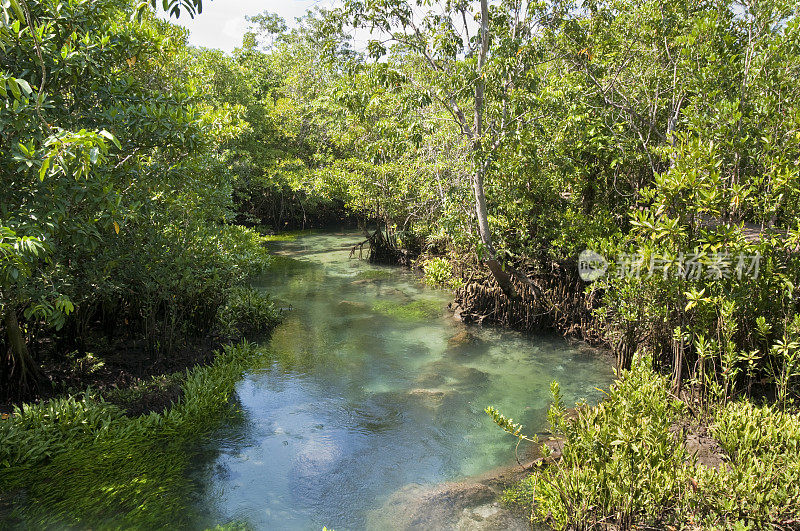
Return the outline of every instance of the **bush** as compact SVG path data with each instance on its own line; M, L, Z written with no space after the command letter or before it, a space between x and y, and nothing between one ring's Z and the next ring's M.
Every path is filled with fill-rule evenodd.
M553 431L564 438L562 459L539 470L505 493L505 501L529 508L533 521L545 522L558 529L591 527L598 524L615 524L625 529L641 525L662 527L741 528L788 527L800 519L800 416L780 410L774 406L757 407L748 402L732 402L717 408L710 431L730 458L717 469L703 467L686 450L674 427L687 421L685 404L670 395L667 378L648 369L649 360L637 359L630 371L624 371L609 391L604 402L593 408L581 407L575 420L565 420L563 412L556 408L551 421Z
M251 334L268 333L280 319L280 311L274 304L269 294L261 290L245 287L235 287L228 292L225 304L219 308L216 318L216 327L219 333L227 337L240 338Z
M662 518L665 508L673 507L686 486L682 481L691 463L681 445L668 431L681 412L681 404L669 396L665 378L649 371L640 360L631 371L625 372L611 388L604 402L594 408L581 408L575 421L565 422L562 413L557 413L553 420L553 431L564 437L563 457L559 464L530 476L518 488L507 493L507 499L528 504L535 500L532 516L534 520L547 521L561 530L571 525L584 526L614 518L623 524L634 521L657 522Z
M435 257L427 259L423 264L424 278L426 283L432 286L443 286L456 289L462 285L462 281L454 276L452 265L446 258Z
M773 406L758 407L748 402L734 402L716 411L712 433L731 458L720 470L704 470L701 477L697 508L708 525L724 525L728 527L735 524L757 527L790 527L800 520L800 415L782 411Z

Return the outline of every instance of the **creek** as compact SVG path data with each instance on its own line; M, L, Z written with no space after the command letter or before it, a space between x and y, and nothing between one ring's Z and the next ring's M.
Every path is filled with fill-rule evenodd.
M410 485L430 485L462 479L514 461L514 439L497 428L483 410L491 405L525 425L527 434L546 429L550 382L558 379L567 406L582 398L594 404L613 377L609 362L556 336L528 336L511 331L467 326L452 319L445 308L451 297L447 292L424 287L411 271L376 265L349 256L351 246L362 238L356 232L310 234L290 242L272 243L276 256L268 273L256 283L289 310L269 341L272 362L247 374L237 387L236 399L242 411L239 419L219 430L207 445L213 459L198 464L197 478L204 487L200 505L209 522L243 521L258 529L361 529L370 527L370 517L395 492Z

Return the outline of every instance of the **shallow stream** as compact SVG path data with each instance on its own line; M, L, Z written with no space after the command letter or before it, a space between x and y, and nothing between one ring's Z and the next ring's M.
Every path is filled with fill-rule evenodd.
M350 256L350 247L361 239L357 232L309 235L292 242L274 243L277 258L258 286L272 294L282 307L290 308L268 344L275 356L271 364L248 374L236 388L242 417L219 431L208 447L215 457L198 472L205 487L202 504L210 522L245 521L257 529L361 529L368 526L368 514L378 508L394 492L410 484L434 484L478 474L514 460L514 440L497 428L483 411L490 404L525 425L529 434L545 429L550 381L559 380L567 406L581 398L595 403L612 376L609 363L556 337L531 337L514 332L466 326L451 319L445 308L450 299L449 293L424 287L410 271L373 265Z

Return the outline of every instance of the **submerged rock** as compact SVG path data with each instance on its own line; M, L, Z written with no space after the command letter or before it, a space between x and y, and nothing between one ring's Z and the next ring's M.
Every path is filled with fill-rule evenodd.
M503 507L497 502L483 505L477 507L464 509L460 518L455 525L455 529L469 531L504 530L518 531L529 530L530 526L526 521L516 514L512 513Z
M440 388L419 388L410 390L407 394L410 397L418 400L426 407L433 409L439 408L442 404L446 396L452 393L452 389Z
M430 372L424 372L413 381L421 387L437 387L446 384L447 380L444 375L438 373Z
M441 359L426 364L421 370L421 372L417 379L418 382L441 381L441 384L422 384L425 385L439 385L446 384L450 387L455 388L462 388L465 386L473 386L486 383L489 379L489 374L473 367L468 367L461 364L454 360L445 359Z
M443 389L417 388L409 391L408 394L411 396L417 396L421 397L439 399L443 398L448 391L448 390Z
M482 346L483 341L467 330L463 330L448 339L447 347L444 353L448 356L457 359L470 359L477 358L486 354L486 349Z
M363 303L344 300L342 300L337 305L340 309L352 311L364 311L368 309L367 305Z
M371 512L367 518L367 529L423 530L436 529L489 530L528 530L529 526L525 519L503 507L495 501L498 495L496 490L479 482L467 482L448 483L434 486L409 485L394 493L381 508Z
M530 474L532 469L543 461L552 462L560 457L563 441L557 438L547 438L541 442L549 447L551 454L546 460L540 453L541 444L534 445L521 451L527 461L520 465L502 466L464 480L433 485L408 484L391 495L382 506L367 515L367 529L419 530L440 529L474 531L506 530L517 531L529 530L533 528L528 515L502 504L499 500L504 491Z
M452 348L460 347L477 343L480 340L477 338L467 330L463 330L448 339L448 346Z

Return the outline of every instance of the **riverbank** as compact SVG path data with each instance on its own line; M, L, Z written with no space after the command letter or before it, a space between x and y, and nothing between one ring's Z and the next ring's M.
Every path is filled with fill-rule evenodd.
M126 415L121 409L90 390L84 394L23 406L10 418L0 422L0 438L3 442L0 452L0 518L4 526L15 527L144 528L187 527L192 523L192 503L196 488L189 473L196 455L196 443L221 424L239 414L235 405L229 400L236 383L248 368L261 364L268 351L244 342L221 349L210 364L193 369L174 379L180 390L180 398L161 413L154 412L144 415Z
M800 479L800 412L791 400L777 403L765 380L755 384L738 360L723 360L724 370L721 383L711 371L704 381L690 378L676 397L674 375L660 375L655 369L663 364L645 356L622 374L597 407L579 407L570 419L557 416L551 431L564 442L552 458L535 466L515 467L520 478L502 494L503 507L527 513L531 523L559 529L590 528L627 529L641 527L674 528L794 528L800 520L797 509L800 493L795 487ZM511 300L488 276L462 269L439 258L421 258L420 264L438 262L439 283L456 286L456 299L450 307L456 318L464 322L533 330L558 330L566 335L586 339L594 345L615 346L617 363L632 363L637 338L604 331L603 289L590 289L577 276L557 267L548 274L530 274L539 289L538 293L517 282L519 298ZM398 493L396 512L409 529L419 528L418 522L446 519L452 526L486 501L452 493L485 493L484 484L469 483L419 491L411 487ZM784 374L795 374L791 349L785 359L774 346L771 353ZM449 512L427 502L440 498L446 507L455 498L457 510ZM640 345L641 353L654 348L652 338ZM505 513L486 508L488 513L505 519ZM781 380L775 377L771 383L780 389ZM794 376L786 376L783 386Z
M267 294L242 284L228 288L216 304L213 318L182 339L182 348L167 355L147 348L149 339L137 340L127 334L112 341L97 330L82 339L85 349L82 354L54 356L40 368L49 385L41 388L36 400L9 403L0 423L0 528L145 528L196 527L207 521L198 516L194 500L199 487L191 475L199 459L210 458L201 454L199 443L223 423L232 421L241 413L231 399L234 387L247 369L267 363L268 350L240 338L267 339L283 314ZM251 275L263 272L269 262L263 247L249 264Z
M371 265L348 255L359 234L353 231L336 234L283 234L264 238L275 252L266 275L253 278L255 292L274 295L255 300L251 289L237 297L238 304L223 306L219 314L232 332L247 333L240 323L252 325L273 314L261 310L286 308L284 321L262 348L249 344L222 348L192 369L140 378L134 385L110 385L26 405L0 425L5 451L0 472L3 522L11 526L134 527L195 526L238 519L214 505L226 506L213 492L237 493L236 484L252 477L254 492L262 492L264 500L275 500L276 522L312 522L301 516L313 503L297 504L281 495L284 480L314 491L327 485L373 493L354 503L351 496L331 495L314 520L335 527L362 527L375 499L387 496L409 482L445 482L483 472L512 458L512 447L481 413L484 403L500 399L504 405L521 404L533 380L547 381L560 370L576 377L569 395L577 397L608 380L592 356L554 338L533 341L508 331L467 328L446 316L447 294L424 287L415 275L397 268ZM535 426L544 422L542 407L532 403L525 416ZM109 367L100 356L84 371L92 377ZM372 464L356 475L349 461L355 458ZM254 446L248 451L228 442L246 437ZM271 419L264 434L249 418ZM500 514L495 503L475 514ZM398 448L396 462L384 455L387 447ZM229 402L234 383L240 387L237 401ZM254 512L251 526L268 527ZM364 453L362 438L367 437L374 452ZM342 411L341 400L354 403L352 412ZM270 463L267 483L260 463ZM263 446L266 455L248 455ZM234 485L225 484L226 478L237 478Z
M569 419L558 405L551 412L551 430L562 442L551 458L532 467L528 475L502 495L505 503L528 513L531 522L558 529L590 528L613 529L657 528L728 529L793 529L800 521L800 416L796 409L783 410L773 405L757 405L745 400L730 400L699 411L696 404L678 399L670 394L668 378L652 372L647 359L638 358L630 371L624 371L597 407L580 407Z
M121 397L118 405L136 414L152 411L160 412L177 398L172 383L173 375L179 375L197 366L207 364L213 360L214 352L223 346L225 339L210 335L203 338L195 338L173 355L157 361L136 341L120 341L110 345L100 337L88 341L92 346L90 352L81 353L76 351L43 364L40 368L43 382L36 393L23 399L8 400L0 405L0 413L11 414L16 406L20 406L24 403L34 403L79 393L89 387L115 403L117 396ZM143 395L141 401L135 404L130 400L121 398L126 392Z

